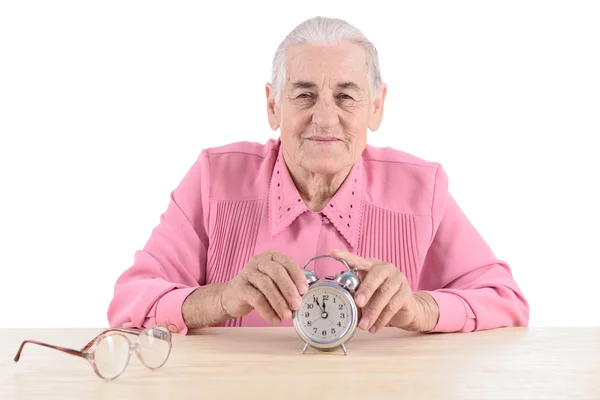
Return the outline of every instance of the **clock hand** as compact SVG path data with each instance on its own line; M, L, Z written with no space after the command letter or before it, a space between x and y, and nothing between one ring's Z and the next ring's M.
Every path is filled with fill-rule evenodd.
M325 312L323 308L321 306L318 300L318 298L316 298L316 301L318 306L322 312Z
M309 321L308 326L313 326L315 322L321 319L325 319L333 326L335 326L334 322L327 318L322 318L322 316L320 316L316 318L312 321Z
M320 314L320 316L316 318L312 321L309 321L310 323L309 327L310 326L311 326L317 321L321 319L323 319L327 320L330 324L335 325L334 322L333 323L330 319L326 318L323 318Z
M325 312L326 306L325 298L323 294L323 312Z

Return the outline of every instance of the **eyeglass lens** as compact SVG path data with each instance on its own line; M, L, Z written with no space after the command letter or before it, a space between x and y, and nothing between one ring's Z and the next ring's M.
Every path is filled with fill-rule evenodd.
M99 341L95 350L94 355L96 367L100 375L106 379L113 379L120 375L128 365L130 353L130 342L125 336L119 333L109 333ZM170 333L165 328L159 327L144 330L137 338L136 353L141 362L150 369L155 369L161 367L166 361L170 352Z
M113 334L109 334L101 339L97 344L94 354L95 365L100 375L106 379L113 379L122 373L126 367L128 363L130 347L130 343L124 335L115 333Z
M147 330L138 337L138 345L136 349L139 358L148 368L153 369L161 367L166 361L170 352L170 332L164 327L156 327Z

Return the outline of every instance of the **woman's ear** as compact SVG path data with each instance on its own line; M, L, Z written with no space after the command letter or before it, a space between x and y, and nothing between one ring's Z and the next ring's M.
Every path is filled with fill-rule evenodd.
M369 117L369 122L368 126L371 131L376 131L379 127L381 123L383 116L384 108L384 104L387 92L387 84L382 84L379 88L373 102Z
M277 115L277 111L276 109L277 105L275 101L274 95L271 84L267 83L265 88L267 101L267 105L268 119L270 127L275 131L279 128L279 121Z

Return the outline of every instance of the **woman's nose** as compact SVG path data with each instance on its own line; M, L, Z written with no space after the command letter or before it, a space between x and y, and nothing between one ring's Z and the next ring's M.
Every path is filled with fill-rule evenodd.
M312 120L314 124L324 129L332 127L339 123L339 119L337 107L333 101L327 100L319 99L313 108L314 112L313 113Z

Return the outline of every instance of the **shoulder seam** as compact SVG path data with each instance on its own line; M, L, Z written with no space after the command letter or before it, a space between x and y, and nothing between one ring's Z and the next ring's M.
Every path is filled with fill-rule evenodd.
M413 213L402 212L396 211L386 207L381 207L381 206L368 201L364 200L364 203L375 208L382 210L389 211L389 212L401 215L420 216L429 217L430 215L429 214Z
M436 162L428 162L426 161L422 164L413 163L404 161L388 160L383 160L371 158L363 158L364 161L370 161L386 163L402 164L415 166L427 168L436 168ZM429 164L431 165L426 165Z
M267 150L264 155L251 152L242 151L236 150L218 150L214 148L212 149L206 149L207 153L210 155L236 154L250 155L255 156L261 158L266 158L266 157L270 152L277 151L277 149L273 148Z
M268 193L264 194L264 193L256 197L243 199L237 199L225 198L213 197L210 199L211 201L222 202L252 202L260 200L268 200Z

